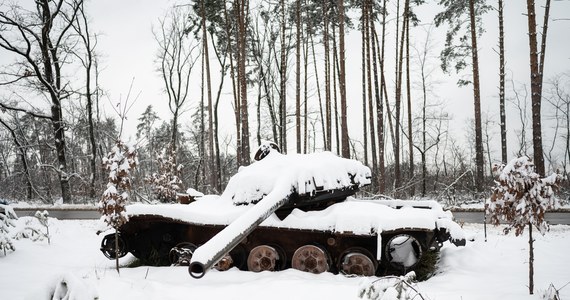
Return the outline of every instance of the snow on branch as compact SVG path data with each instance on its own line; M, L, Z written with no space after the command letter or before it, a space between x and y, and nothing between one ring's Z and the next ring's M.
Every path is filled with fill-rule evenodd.
M8 250L15 251L15 248L9 235L10 231L10 227L14 227L16 226L13 220L18 219L12 208L6 205L0 205L0 251L4 251L3 252L5 256Z
M182 184L182 180L180 178L180 173L183 166L176 163L175 154L171 146L167 154L167 149L163 149L161 153L157 156L158 168L159 170L146 178L145 181L152 185L152 189L157 198L162 202L175 202L177 198L177 194L181 188Z
M504 230L507 234L513 227L517 236L522 233L526 225L530 224L534 225L543 235L550 229L545 219L545 215L546 211L557 207L558 201L554 194L558 188L562 178L561 174L554 173L542 179L535 171L534 165L528 157L524 156L512 160L506 165L494 165L493 170L499 173L493 189L491 197L486 201L486 209L492 224L497 225L502 221L510 225Z

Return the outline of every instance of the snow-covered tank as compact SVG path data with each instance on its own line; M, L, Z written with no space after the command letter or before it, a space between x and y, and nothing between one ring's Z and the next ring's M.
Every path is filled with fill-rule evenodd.
M371 181L370 169L357 161L341 158L329 152L310 154L280 154L274 144L263 144L256 155L256 162L239 170L230 180L222 196L206 195L189 204L148 205L134 204L125 208L130 220L119 229L118 254L122 256L129 252L146 264L188 264L191 277L200 278L210 269L226 270L232 267L257 272L293 268L314 273L329 272L362 275L402 274L417 267L426 253L439 249L447 240L458 246L466 244L462 229L452 219L451 212L443 210L439 204L433 201L389 200L362 200L353 197L356 192ZM115 234L108 234L102 241L101 250L108 258L115 259Z

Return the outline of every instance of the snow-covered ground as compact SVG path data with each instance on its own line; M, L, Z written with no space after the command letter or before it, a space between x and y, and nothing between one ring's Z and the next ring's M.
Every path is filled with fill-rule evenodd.
M202 279L194 279L189 276L186 267L122 267L119 276L114 268L114 261L107 260L99 250L101 237L94 233L99 227L98 221L78 221L50 219L51 245L44 240L35 242L25 239L15 240L16 252L0 253L0 299L50 299L53 294L70 296L66 299L233 299L358 299L358 292L376 278L349 278L342 275L325 274L315 275L292 270L269 273L253 273L232 269L225 272L211 271ZM443 246L437 274L430 279L417 285L425 299L538 299L551 283L558 289L570 282L570 260L567 253L570 248L570 226L553 226L545 237L536 233L535 252L535 296L528 295L528 236L503 235L500 228L488 227L488 242L484 242L483 225L465 224L464 229L468 237L475 239L465 247ZM560 290L561 299L570 299L570 284ZM20 227L31 220L37 221L30 217L23 217L16 221ZM120 261L126 265L133 258L129 255Z

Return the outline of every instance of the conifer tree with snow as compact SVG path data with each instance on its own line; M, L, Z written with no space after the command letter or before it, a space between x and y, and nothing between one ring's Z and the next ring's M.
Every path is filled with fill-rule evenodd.
M126 215L125 206L129 198L129 192L131 188L131 170L135 168L138 163L137 153L135 148L126 144L119 140L108 155L102 161L104 169L109 171L107 187L103 194L99 204L99 211L103 214L102 218L107 224L115 229L116 268L119 273L119 266L118 261L120 248L119 245L118 228L128 221L128 216Z
M10 231L10 227L15 227L13 220L18 218L17 217L13 210L9 207L5 205L0 205L1 212L0 213L0 250L6 255L8 251L15 251L15 248L9 235Z
M533 295L534 284L533 280L534 270L534 251L532 231L534 225L543 236L550 228L545 218L546 211L558 207L558 201L554 194L562 179L561 175L554 173L542 179L539 174L535 172L535 166L528 157L524 156L512 160L506 165L494 165L493 170L499 174L493 189L491 197L486 201L486 210L492 224L499 225L501 221L509 225L504 229L505 235L515 228L515 236L521 235L528 224L529 232L529 293Z
M162 202L175 202L177 198L177 194L181 188L182 182L179 175L183 166L182 164L177 164L175 158L175 154L171 146L171 149L163 149L157 158L158 167L158 171L147 177L146 180L152 187L153 191L158 199Z

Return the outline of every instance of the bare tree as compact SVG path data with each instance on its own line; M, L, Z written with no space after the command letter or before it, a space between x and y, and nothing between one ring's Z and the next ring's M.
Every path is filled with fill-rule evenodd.
M193 68L198 58L195 52L201 44L198 41L189 37L188 33L192 26L188 17L187 11L181 7L176 7L171 9L165 17L159 21L159 26L158 31L152 30L159 49L157 55L158 70L162 78L168 98L168 106L173 116L172 123L171 142L172 148L175 154L178 144L177 140L178 126L178 119L183 112L182 107L186 102L190 95L190 79Z
M95 198L96 196L95 184L98 178L97 166L96 162L97 156L97 149L95 133L94 110L94 104L96 105L94 92L98 89L96 85L94 91L92 85L94 81L92 77L95 70L94 65L96 60L95 49L97 42L96 36L93 36L90 32L89 26L83 1L79 8L79 14L73 26L82 41L84 47L82 54L78 53L74 53L81 62L85 70L85 97L87 102L86 106L87 110L88 125L90 153L90 170L91 174L90 179L90 189L89 194L91 198Z
M64 77L64 70L70 63L68 53L76 47L76 39L70 30L78 15L79 10L83 2L80 0L71 2L61 1L37 0L35 11L29 11L15 4L8 7L3 5L0 17L0 48L16 57L14 72L6 73L2 81L2 85L29 82L32 89L46 96L50 103L49 113L33 113L33 114L51 122L53 130L55 149L57 156L57 166L52 167L58 174L61 190L61 195L64 203L71 203L71 191L69 182L71 175L68 171L66 153L65 125L63 116L62 103L70 94L69 86ZM31 110L17 106L13 106L2 104L3 108L31 113Z

